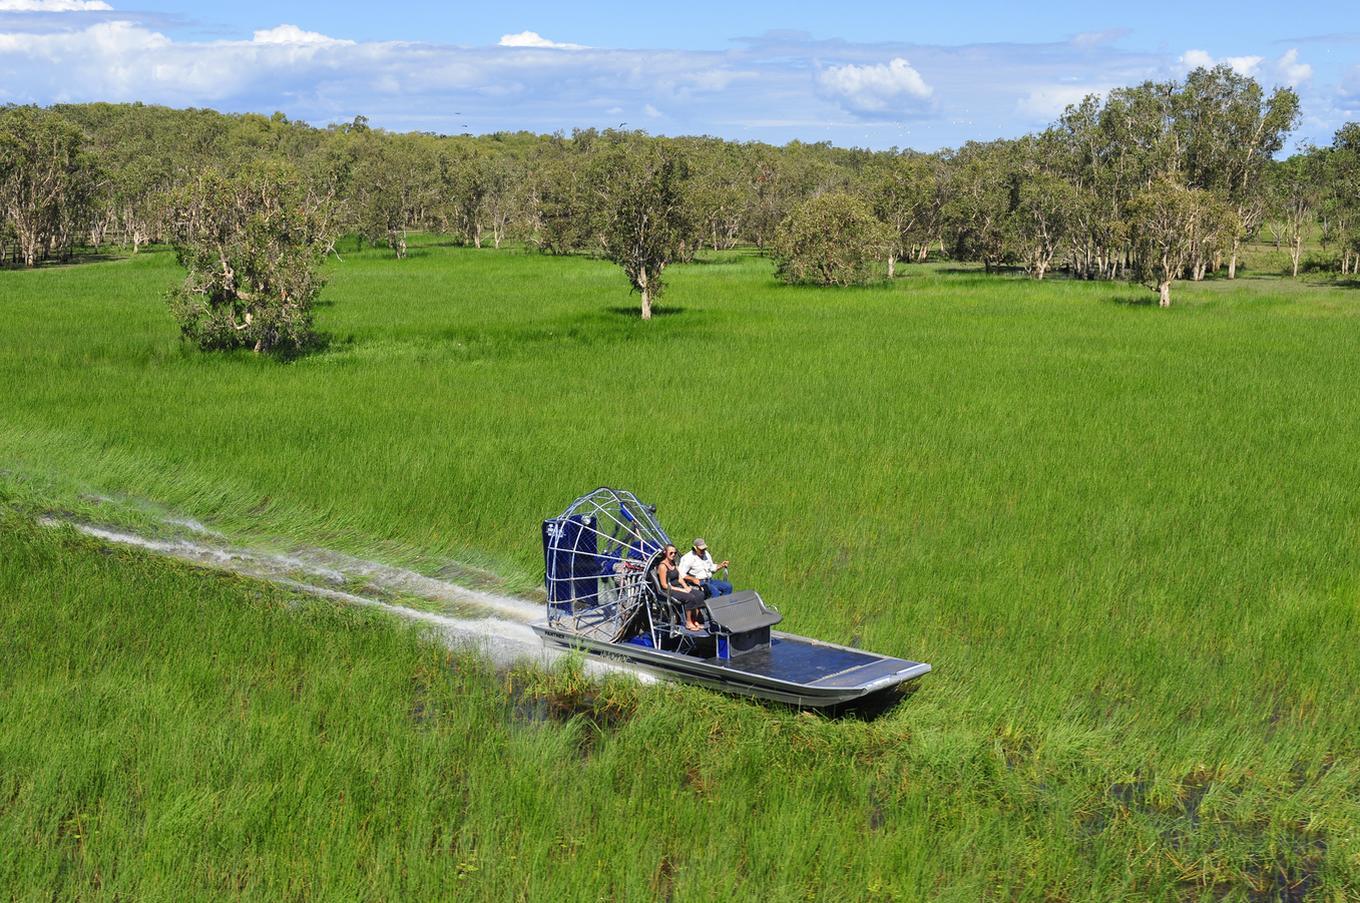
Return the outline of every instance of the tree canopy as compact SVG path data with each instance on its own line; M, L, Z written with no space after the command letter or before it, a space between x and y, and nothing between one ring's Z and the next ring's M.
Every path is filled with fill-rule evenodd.
M933 254L980 263L988 270L1021 269L1040 280L1056 270L1084 279L1140 279L1159 266L1166 244L1149 239L1151 225L1192 197L1195 216L1182 219L1175 278L1235 277L1241 243L1267 229L1295 247L1292 271L1299 272L1302 235L1315 227L1324 245L1319 265L1348 274L1360 270L1360 123L1344 126L1329 147L1302 149L1292 160L1277 160L1299 116L1297 95L1220 67L1194 70L1180 81L1150 81L1082 99L1042 133L927 153L895 150L877 152L795 141L781 147L706 137L661 138L631 131L586 129L551 135L505 132L481 136L386 132L362 118L318 129L280 115L233 115L132 104L86 104L0 108L0 259L30 266L110 243L136 249L175 238L185 191L212 170L226 179L263 164L287 165L295 174L297 189L328 235L349 234L404 257L410 230L438 231L473 247L511 242L550 254L592 254L620 264L646 315L662 289L665 267L704 248L723 250L743 244L768 252L799 233L796 217L842 215L837 253L876 256L888 276ZM1148 192L1166 192L1166 204L1155 203ZM815 272L795 264L785 274Z

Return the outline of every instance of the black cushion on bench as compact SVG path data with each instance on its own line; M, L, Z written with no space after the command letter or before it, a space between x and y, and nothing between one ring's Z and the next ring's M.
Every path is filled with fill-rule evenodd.
M744 590L725 595L711 598L706 602L712 621L731 633L742 633L774 625L782 621L782 616L776 611L767 607L757 592L752 590Z

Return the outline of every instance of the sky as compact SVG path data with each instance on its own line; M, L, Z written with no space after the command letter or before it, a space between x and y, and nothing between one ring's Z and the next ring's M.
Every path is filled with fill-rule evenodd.
M1264 83L1297 89L1304 113L1294 142L1326 143L1343 122L1360 119L1360 23L1348 3L1095 2L827 3L691 0L666 6L634 2L382 3L137 0L0 0L0 102L134 101L286 115L318 125L366 116L374 126L450 134L624 126L661 134L709 134L731 139L827 141L843 146L929 150L1040 130L1081 97L1149 79L1179 78L1196 66L1224 62Z

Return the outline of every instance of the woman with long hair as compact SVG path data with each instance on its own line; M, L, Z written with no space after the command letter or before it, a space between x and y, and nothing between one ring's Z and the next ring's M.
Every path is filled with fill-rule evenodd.
M704 602L704 593L701 585L694 578L680 575L676 561L677 551L675 545L666 545L663 551L663 556L657 570L658 581L668 597L681 603L683 608L686 628L690 630L703 630L703 624L697 615Z

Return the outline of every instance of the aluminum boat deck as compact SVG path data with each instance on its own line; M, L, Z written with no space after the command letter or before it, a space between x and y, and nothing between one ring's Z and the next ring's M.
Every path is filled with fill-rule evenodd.
M930 664L900 659L775 631L768 648L727 659L686 654L627 643L605 642L540 622L532 627L549 642L588 653L622 660L658 676L708 686L725 691L812 708L842 705L881 693L930 672Z

